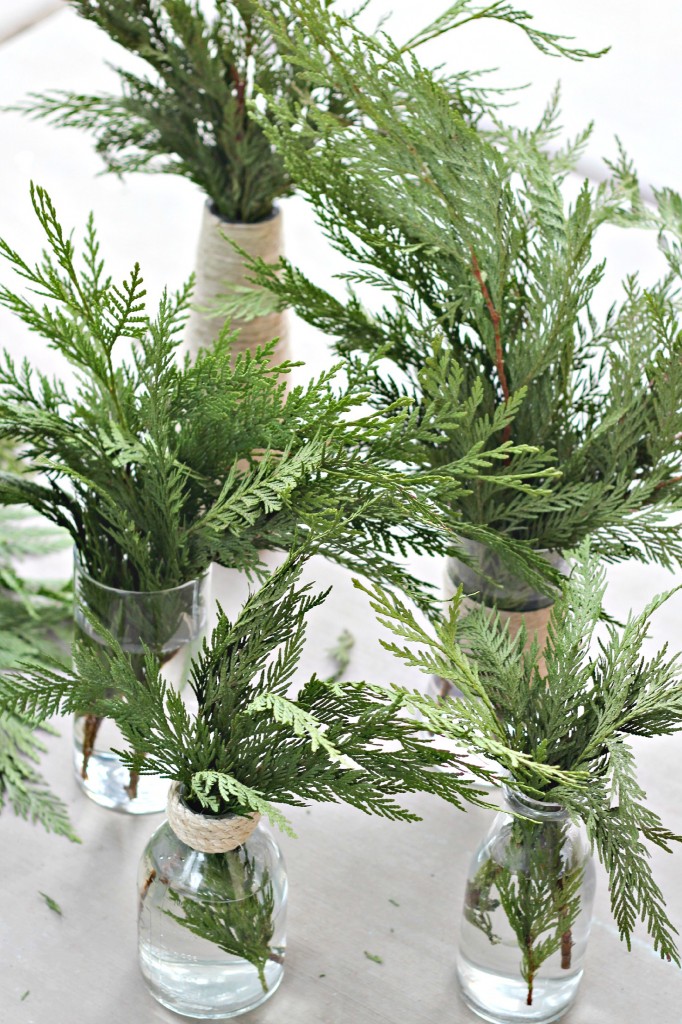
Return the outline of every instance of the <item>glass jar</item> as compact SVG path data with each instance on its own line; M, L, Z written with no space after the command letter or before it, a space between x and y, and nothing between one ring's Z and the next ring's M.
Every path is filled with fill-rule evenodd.
M595 886L595 873L590 847L583 828L573 824L562 806L534 800L505 788L505 810L499 813L471 862L465 894L457 968L463 998L473 1013L494 1024L543 1024L560 1019L572 1004L579 988L590 930Z
M129 657L137 678L144 679L144 648L148 648L159 660L164 678L179 692L187 680L192 655L196 653L205 632L210 589L210 571L197 579L171 589L153 592L126 591L102 585L86 573L76 555L74 567L75 616L75 638L102 648L104 641L84 613L85 608L112 634ZM84 712L74 718L73 751L75 773L81 787L92 800L107 808L134 814L160 813L166 805L168 782L156 776L131 774L113 751L126 745L113 722Z
M139 903L138 926L140 968L146 983L155 1000L176 1013L198 1019L226 1019L256 1008L273 994L283 978L286 934L287 877L283 857L269 830L258 822L259 815L244 819L229 815L219 818L195 814L184 808L184 814L192 826L197 821L219 837L208 852L195 847L206 846L193 828L187 829L172 816L152 836L141 859L138 881ZM169 814L179 792L174 785L169 798ZM247 827L236 839L230 832L232 826ZM220 842L223 827L228 829L228 838Z
M482 543L466 538L460 538L460 547L471 559L471 566L453 556L446 560L444 594L445 600L450 600L461 586L465 596L461 607L463 613L480 605L497 609L503 624L508 621L511 634L516 635L523 621L528 633L528 647L536 636L542 650L546 642L548 625L555 599L552 595L537 590L521 577L514 574L498 554ZM569 567L559 551L540 550L535 553L564 576L569 574ZM429 691L432 696L455 697L462 694L448 681L434 676Z

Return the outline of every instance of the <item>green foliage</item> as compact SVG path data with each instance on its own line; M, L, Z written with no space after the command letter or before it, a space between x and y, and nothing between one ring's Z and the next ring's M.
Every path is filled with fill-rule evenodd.
M30 579L16 567L16 562L21 559L46 555L65 546L69 539L62 532L35 523L35 517L26 510L18 509L0 509L0 671L11 670L18 662L41 655L53 658L65 657L67 644L71 630L72 591L69 584L41 582Z
M80 0L70 0L73 8L146 65L139 73L116 67L121 94L80 95L59 90L31 97L24 108L34 116L46 118L56 125L83 129L94 134L97 149L110 171L120 174L136 171L176 173L192 180L206 193L218 214L229 220L255 222L270 215L274 201L293 190L290 175L257 121L251 115L248 102L261 91L282 98L305 98L307 84L298 80L284 50L278 48L263 15L284 6L271 0L216 0L209 15L196 0ZM333 88L315 92L315 100L336 117L345 118L347 104ZM304 22L298 21L298 30L305 32Z
M25 361L18 367L7 354L0 366L0 437L20 443L22 462L42 470L40 482L16 470L0 473L0 504L27 504L70 532L85 571L101 584L136 591L165 590L201 576L212 561L261 574L260 551L316 540L317 551L358 572L404 586L420 602L430 600L398 563L407 549L438 553L455 545L451 511L475 478L526 447L487 445L481 437L461 457L433 468L423 465L420 454L424 440L474 415L474 402L462 399L456 386L443 396L435 389L428 405L417 411L406 398L395 402L387 413L366 411L367 393L359 382L337 393L334 367L309 384L287 389L282 377L292 365L270 366L271 346L239 357L233 367L228 333L193 363L176 359L189 290L162 297L155 319L147 315L139 266L119 285L106 275L91 217L80 260L44 189L32 189L33 202L49 247L34 267L2 240L0 252L45 304L41 306L3 286L0 300L71 363L76 378L73 391ZM524 473L494 473L512 489L527 487ZM547 574L519 547L514 555L542 580ZM493 546L505 543L482 529L478 532ZM414 471L396 471L401 463Z
M669 657L665 647L648 660L642 652L651 616L670 595L662 594L620 628L608 622L595 657L590 652L604 614L605 571L584 544L577 554L572 574L553 610L543 664L537 641L527 651L525 628L513 638L496 613L481 609L458 619L460 597L455 600L450 614L435 622L433 635L419 626L410 611L377 588L372 593L381 620L398 636L422 645L402 648L392 640L384 645L410 665L452 681L468 699L437 704L427 698L400 690L405 705L424 714L426 726L437 735L461 736L462 729L508 772L513 788L564 807L573 819L584 821L589 837L608 873L612 910L621 936L629 945L637 918L644 922L660 955L680 963L663 897L653 878L645 841L670 852L671 844L682 839L668 830L645 804L646 796L636 781L634 759L628 741L631 736L656 737L682 730L682 691L680 654ZM501 741L524 759L517 766L507 754L501 757L492 750L490 740ZM544 775L547 767L569 774L558 780Z
M38 735L38 731L51 732L48 727L3 710L0 714L0 810L8 804L16 815L33 822L38 822L48 831L78 841L70 823L65 804L51 792L36 767L46 748Z
M28 556L46 555L64 545L64 539L58 532L32 523L24 510L0 510L0 673L16 669L21 660L54 659L64 658L69 630L72 597L70 588L30 581L16 569L16 560ZM41 824L49 831L77 840L69 821L65 804L51 793L36 766L46 749L39 735L53 732L46 724L3 711L0 715L0 808L8 804L21 817ZM14 465L13 453L3 448L0 452L2 467Z
M608 52L608 48L597 51L589 51L583 48L568 46L572 38L538 29L533 23L533 16L529 12L517 9L514 5L503 0L495 0L491 3L475 4L468 0L457 0L430 25L418 33L402 48L403 53L456 28L485 19L497 20L520 28L535 47L543 53L552 56L562 56L575 61L602 56Z
M47 556L65 548L69 540L67 534L37 520L29 508L0 508L0 671L12 669L21 660L43 656L54 658L64 657L71 630L72 591L70 584L40 582L33 580L20 570L19 563L27 559ZM14 448L5 441L0 441L0 473L19 472L20 464Z
M321 111L306 111L305 121L295 103L272 103L278 119L266 128L302 191L312 201L325 235L352 264L342 277L351 289L344 300L326 292L285 261L277 268L253 261L253 281L270 289L276 304L293 306L305 319L334 337L351 373L372 390L375 407L384 409L405 393L421 408L429 407L434 387L459 389L472 406L455 431L447 426L420 451L425 464L438 468L479 442L482 457L490 447L513 441L522 450L496 462L494 470L475 482L461 504L464 522L529 542L537 549L569 549L588 535L606 560L634 557L671 566L682 560L680 533L667 518L681 504L682 340L675 295L669 278L647 290L632 276L601 325L589 309L605 269L591 257L595 238L603 222L651 226L661 221L642 204L636 173L621 149L605 184L584 184L575 201L566 202L560 185L586 143L586 132L553 156L547 150L557 136L558 96L554 96L536 131L512 132L499 125L489 138L468 125L436 78L385 38L364 36L346 20L317 12L316 49L292 33L292 49L303 74L319 86L331 78L351 95L363 118L351 128L342 128ZM538 486L511 493L504 478L529 469ZM673 200L662 194L669 221L675 221ZM313 0L298 0L297 9L313 15ZM530 456L525 446L537 446L542 453ZM404 108L395 96L411 97Z
M59 916L64 915L61 908L57 901L47 894L41 891L40 890L40 894L43 898L48 908Z
M136 171L176 173L192 180L208 195L216 212L228 220L254 222L270 215L274 200L291 192L296 181L249 104L264 94L276 101L295 101L304 111L314 103L341 124L351 123L356 115L352 94L338 87L333 79L318 88L290 58L288 34L295 33L301 46L314 47L319 16L334 6L334 0L317 0L309 9L276 0L215 0L209 16L205 4L190 0L73 0L70 6L148 66L142 74L116 67L122 94L83 95L59 90L33 95L18 109L62 127L75 127L92 133L108 170L121 174ZM540 50L577 59L599 55L567 47L564 37L536 30L528 13L499 2L482 6L459 0L442 17L416 35L404 48L411 49L461 24L486 18L501 20L520 27ZM484 103L485 92L476 87L475 77L461 71L447 81L460 106L472 113ZM284 35L272 31L272 18L278 18L286 28ZM270 122L273 115L265 108L262 115Z
M570 969L573 940L572 929L582 909L581 886L584 875L584 866L580 857L574 855L564 822L514 818L499 832L495 844L467 887L464 910L465 919L484 933L493 945L505 941L493 931L496 910L501 909L514 936L521 954L520 974L527 986L527 1006L533 1004L535 978L542 965L561 950L562 968ZM519 802L518 813L524 813L523 804Z
M108 651L96 653L89 644L76 643L74 671L56 671L35 667L1 681L0 705L26 715L65 713L84 707L116 723L129 749L119 753L132 772L159 774L180 784L189 809L208 815L257 811L268 815L277 825L288 827L273 803L300 806L312 801L345 802L361 810L397 820L414 820L416 815L400 806L394 797L405 792L434 792L459 807L464 800L481 802L477 778L490 779L490 773L470 767L466 758L434 747L420 723L398 716L400 696L367 688L365 684L312 677L291 691L305 638L308 616L326 597L298 583L306 558L301 554L291 556L248 599L233 622L222 613L210 640L193 662L188 684L196 700L196 712L190 711L179 694L163 680L156 658L148 651L145 674L136 674L112 636L100 629Z
M334 662L336 666L336 670L332 678L333 682L341 680L350 664L355 643L355 638L349 630L344 629L339 636L333 648L327 652Z

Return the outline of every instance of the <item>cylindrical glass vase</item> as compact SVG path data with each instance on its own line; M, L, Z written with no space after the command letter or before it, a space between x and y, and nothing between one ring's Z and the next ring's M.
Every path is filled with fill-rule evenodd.
M106 644L85 614L86 609L111 633L127 654L138 678L144 679L144 648L151 650L159 660L164 678L179 692L187 680L190 663L205 633L210 591L210 573L169 590L149 592L126 591L102 585L86 573L76 556L74 574L75 604L75 638L101 648ZM73 753L76 776L84 792L97 803L109 809L135 814L162 812L166 805L168 782L156 776L131 774L113 751L125 745L115 723L92 714L84 713L75 716Z
M472 561L470 565L453 556L446 560L444 596L447 601L451 599L461 586L465 596L462 605L462 613L482 605L497 610L503 623L508 622L513 637L524 623L528 636L527 647L537 638L541 651L546 643L548 625L555 599L551 594L541 592L510 570L498 554L482 543L466 538L460 538L460 546ZM540 550L535 553L551 566L566 576L570 569L559 551ZM460 694L449 681L434 677L429 691L433 697L455 697Z
M491 1024L548 1024L561 1018L575 1000L583 972L584 961L591 924L596 874L584 829L573 824L562 806L536 801L514 791L505 790L505 809L499 813L472 860L466 886L458 959L458 976L464 1000L472 1011Z
M149 841L140 862L138 931L140 968L150 992L158 1002L178 1014L197 1019L227 1019L256 1008L274 993L283 977L286 936L287 879L283 857L269 830L259 822L259 817L209 817L189 811L181 801L177 786L172 786L168 806L169 820L164 822Z

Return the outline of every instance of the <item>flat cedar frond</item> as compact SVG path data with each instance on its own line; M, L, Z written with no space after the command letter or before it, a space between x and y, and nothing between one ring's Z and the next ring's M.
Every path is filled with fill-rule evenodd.
M497 0L491 3L476 4L468 0L457 0L446 11L416 35L403 47L403 51L414 48L458 27L481 20L488 19L498 20L521 28L533 45L542 52L555 56L562 56L577 61L592 57L598 57L608 52L608 48L597 51L589 51L583 48L567 45L572 41L569 37L537 29L533 23L533 16L529 12L517 9L513 4Z
M524 654L525 635L523 629L513 640L497 614L482 608L459 618L456 599L452 616L434 618L431 630L417 623L413 612L378 587L368 590L381 620L394 635L420 644L423 654L400 650L391 640L383 645L429 674L434 671L453 682L470 699L437 703L417 693L394 687L393 694L405 707L419 714L430 731L475 746L508 772L510 786L565 808L574 819L583 819L589 837L609 875L612 911L621 936L630 944L636 920L644 922L660 955L679 963L672 925L667 916L663 897L652 876L645 840L667 851L682 838L669 831L646 805L646 795L636 781L634 759L626 741L632 735L653 737L682 731L682 663L679 655L669 656L665 649L647 661L641 656L651 616L671 594L663 594L620 628L611 623L595 657L591 652L593 634L604 617L605 572L585 543L575 554L572 573L553 609L547 645L542 653L536 643ZM509 892L510 912L533 903ZM510 749L520 756L515 764Z
M568 203L561 189L571 153L557 161L545 149L557 135L558 97L554 97L538 128L527 133L497 130L489 137L471 128L436 77L385 37L362 35L357 26L309 0L297 0L295 6L315 27L315 48L294 30L290 35L292 59L317 86L333 81L352 96L362 116L352 127L341 127L323 112L272 99L277 121L263 126L304 194L311 200L328 240L351 262L350 285L372 286L364 303L353 290L345 301L332 297L284 260L277 268L252 260L252 281L332 337L353 375L364 375L376 408L386 408L399 392L410 396L427 424L434 415L434 374L443 394L459 387L464 396L478 396L472 418L435 420L434 433L414 440L414 458L436 468L475 447L479 459L492 458L492 469L473 481L462 501L463 521L531 542L536 549L570 549L591 535L595 547L609 562L631 557L672 566L682 561L682 544L665 521L682 501L682 333L670 276L647 290L630 278L602 325L590 310L605 269L591 254L603 222L662 229L673 273L680 264L681 207L671 191L661 191L658 213L644 207L632 162L620 151L603 186L584 185L575 200ZM444 22L507 13L507 5L456 4ZM283 35L288 29L282 17L276 24Z
M76 375L73 392L40 372L37 358L18 365L7 355L0 364L0 436L20 445L20 461L0 474L0 505L26 504L69 531L86 572L102 584L135 591L164 590L201 576L212 562L262 574L260 551L318 542L320 552L355 571L404 587L419 603L428 605L433 598L399 564L407 551L444 552L456 544L452 510L479 474L492 472L516 448L483 444L480 436L422 475L419 440L441 435L442 425L471 419L473 409L457 387L439 397L436 370L431 371L433 396L425 416L416 412L409 398L395 399L387 409L367 413L365 378L341 390L334 367L309 383L287 389L281 378L291 367L270 365L274 343L232 362L229 332L191 364L176 358L190 290L164 294L154 315L147 313L139 266L121 283L107 275L91 218L81 250L60 223L52 201L42 188L32 187L33 204L47 240L47 250L34 266L1 240L0 253L26 283L28 298L2 286L0 300L71 363ZM509 479L509 486L523 488L533 465ZM40 482L22 470L24 465L41 470Z
M148 67L144 75L116 68L121 87L120 94L82 95L57 90L40 96L32 95L24 107L32 116L45 118L60 126L81 128L94 134L96 148L110 171L119 174L137 171L174 173L190 179L204 191L219 214L226 219L254 222L270 215L274 200L291 192L292 180L280 157L252 116L247 101L263 90L282 98L305 98L308 89L274 39L263 15L282 6L270 0L257 4L218 0L208 15L192 0L163 0L131 6L119 0L72 0L71 5L79 15L97 25L125 50L142 59ZM334 116L346 121L350 116L349 101L333 88L314 92L314 99Z

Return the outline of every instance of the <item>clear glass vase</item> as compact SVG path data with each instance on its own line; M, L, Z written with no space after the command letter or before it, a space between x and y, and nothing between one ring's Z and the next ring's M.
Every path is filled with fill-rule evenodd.
M176 1013L198 1019L226 1019L256 1008L274 993L283 978L286 937L287 875L283 857L269 830L261 824L234 849L210 853L199 851L178 836L167 820L153 835L142 856L139 873L139 963L146 983L155 1000ZM213 824L236 819L231 815L224 819L207 819Z
M460 546L472 561L470 565L453 556L446 560L444 598L449 601L461 586L465 596L462 608L463 612L480 605L497 609L503 622L508 621L511 634L515 635L523 622L528 633L528 646L536 636L542 650L546 641L548 625L554 601L553 595L540 591L511 571L499 555L482 543L466 538L460 538ZM536 552L546 563L566 576L569 572L569 566L558 551L541 550ZM455 697L461 694L449 681L434 677L428 691L432 696Z
M574 1002L580 984L591 923L595 884L595 872L590 848L583 829L573 824L559 805L539 802L511 790L505 790L505 808L496 818L472 860L466 886L458 959L458 976L464 1000L474 1013L493 1024L543 1024L560 1019Z
M144 648L150 649L159 659L164 677L176 690L181 691L187 679L190 663L205 633L210 589L210 573L175 588L154 592L125 591L102 585L86 573L76 556L74 572L75 606L75 638L101 648L105 643L85 614L86 608L115 638L129 657L138 678L144 679ZM168 782L155 776L131 774L113 751L125 745L115 723L92 714L75 715L73 739L74 768L79 784L90 798L103 807L132 814L159 813L166 807Z

